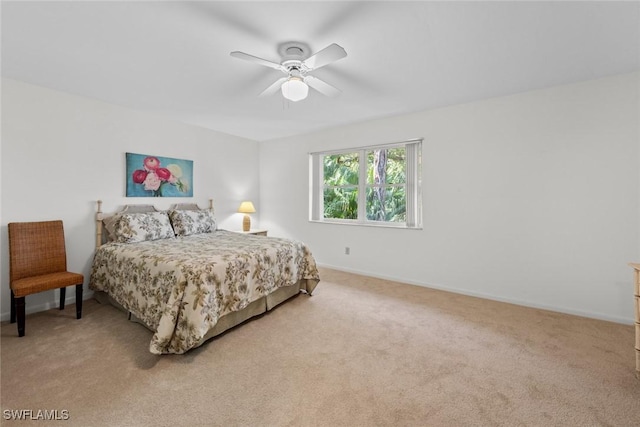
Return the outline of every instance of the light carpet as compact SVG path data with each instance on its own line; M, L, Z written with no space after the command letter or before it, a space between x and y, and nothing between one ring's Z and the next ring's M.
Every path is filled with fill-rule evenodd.
M634 377L634 327L507 304L321 268L321 280L312 298L303 294L183 355L153 356L148 350L151 333L112 307L86 300L82 320L74 320L74 305L26 316L26 337L18 338L15 324L1 324L1 391L2 425L121 426L635 426L640 425L640 381ZM7 410L32 410L68 411L68 421L6 421Z

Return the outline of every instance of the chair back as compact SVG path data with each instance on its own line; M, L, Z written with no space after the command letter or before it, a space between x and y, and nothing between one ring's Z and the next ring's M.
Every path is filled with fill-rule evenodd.
M66 254L63 223L60 219L53 221L31 222L24 222L8 223L10 266L10 282L27 277L66 271Z

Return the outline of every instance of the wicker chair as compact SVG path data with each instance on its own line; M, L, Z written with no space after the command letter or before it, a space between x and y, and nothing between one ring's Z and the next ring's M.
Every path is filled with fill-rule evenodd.
M76 285L76 318L81 319L83 286L84 275L67 271L64 232L62 220L53 221L8 223L10 266L11 307L10 322L15 324L17 311L18 334L21 338L25 333L25 296L47 290L60 289L60 310L64 309L67 286Z

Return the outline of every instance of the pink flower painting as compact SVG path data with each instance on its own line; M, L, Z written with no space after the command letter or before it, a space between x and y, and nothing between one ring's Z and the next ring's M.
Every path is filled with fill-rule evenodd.
M193 161L130 153L126 153L127 163L127 197L192 197L193 193L191 185L193 173Z

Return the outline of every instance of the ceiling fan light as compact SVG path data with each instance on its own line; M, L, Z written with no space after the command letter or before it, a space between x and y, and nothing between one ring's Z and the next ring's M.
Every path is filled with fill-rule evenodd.
M281 90L283 97L291 101L296 102L304 99L307 97L309 88L307 84L299 77L291 77L281 85Z

